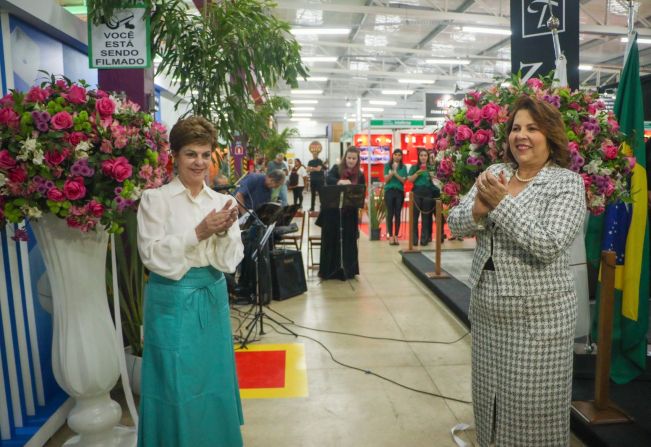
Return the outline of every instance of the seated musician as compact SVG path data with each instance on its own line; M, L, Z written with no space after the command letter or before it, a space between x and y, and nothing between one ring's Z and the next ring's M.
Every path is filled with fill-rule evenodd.
M279 170L273 170L266 174L249 174L242 180L236 194L236 198L239 203L240 214L243 214L252 209L255 210L261 205L270 201L273 188L274 189L285 183L285 175L283 171ZM245 204L243 208L241 204Z

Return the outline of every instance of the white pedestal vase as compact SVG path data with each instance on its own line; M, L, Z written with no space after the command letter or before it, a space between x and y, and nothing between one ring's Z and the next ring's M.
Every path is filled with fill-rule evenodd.
M40 219L31 223L45 263L53 297L53 336L52 357L53 371L57 382L76 402L68 417L68 426L79 435L72 438L64 445L87 446L135 446L137 440L134 428L118 426L121 415L121 406L110 398L109 392L115 385L120 374L118 360L119 350L107 300L105 276L108 235L105 231L85 233L67 226L66 220L47 214Z
M587 230L589 215L587 211L583 227L569 249L569 262L573 273L576 295L577 293L577 323L575 333L575 338L584 337L589 334L591 321L590 314L589 291L585 243L585 235Z

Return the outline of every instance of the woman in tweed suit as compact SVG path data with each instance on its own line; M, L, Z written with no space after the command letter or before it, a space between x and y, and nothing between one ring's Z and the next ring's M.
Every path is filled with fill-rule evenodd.
M540 447L569 446L569 418L571 389L573 337L576 320L576 300L567 251L582 225L585 214L585 191L581 176L565 168L569 165L568 142L560 113L548 103L524 95L515 103L506 127L509 145L506 155L508 163L493 165L480 175L472 189L451 212L447 221L454 236L476 236L477 243L469 279L472 289L469 319L472 326L472 382L473 406L479 444L486 447L493 441L497 446Z

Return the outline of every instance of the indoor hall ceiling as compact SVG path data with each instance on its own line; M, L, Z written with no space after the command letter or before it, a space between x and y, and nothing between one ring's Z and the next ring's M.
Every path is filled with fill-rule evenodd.
M407 0L401 1L379 0L276 0L277 6L273 13L278 17L289 22L293 28L345 28L350 30L342 35L295 35L302 46L302 54L310 69L312 80L301 82L299 90L322 90L321 94L299 94L291 93L289 87L281 87L275 92L292 99L317 100L317 104L296 104L294 115L310 115L312 120L328 122L354 116L356 98L361 97L365 118L390 118L413 119L424 114L424 92L457 93L495 83L494 79L509 76L510 68L510 36L472 32L463 27L474 26L508 31L510 27L509 0ZM592 66L580 72L581 85L592 87L613 83L621 67L625 46L621 39L626 33L626 0L578 0L580 4L580 64ZM651 73L651 0L634 1L637 7L635 29L650 43L639 43L641 74ZM427 61L432 59L451 58L470 60L469 64L435 65ZM382 94L383 90L405 90L414 92L398 96ZM329 61L309 61L315 57L331 57ZM395 105L369 103L379 101L395 101Z

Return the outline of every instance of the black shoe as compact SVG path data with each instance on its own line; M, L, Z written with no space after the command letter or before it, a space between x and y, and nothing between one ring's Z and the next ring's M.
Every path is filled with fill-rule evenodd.
M421 241L420 244L422 246L427 246L429 243L429 241L425 240L426 241Z
M418 241L415 241L411 244L414 246L418 246Z

